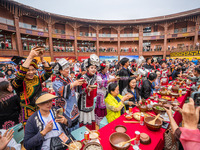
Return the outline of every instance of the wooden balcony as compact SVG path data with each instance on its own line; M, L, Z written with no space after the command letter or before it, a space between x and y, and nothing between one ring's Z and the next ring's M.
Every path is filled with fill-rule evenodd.
M34 30L24 28L20 28L20 32L21 34L25 34L28 35L26 34L30 35L44 37L49 37L49 36L48 32L45 32Z
M10 57L14 56L18 56L19 54L17 50L9 49L0 49L0 56L10 56Z

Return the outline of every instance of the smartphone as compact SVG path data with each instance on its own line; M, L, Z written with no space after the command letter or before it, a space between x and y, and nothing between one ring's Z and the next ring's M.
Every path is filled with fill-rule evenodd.
M164 121L163 120L162 127L162 128L167 129L168 129L169 125L169 123Z
M60 108L56 110L56 119L57 119L61 118L57 116L59 115L63 115L63 108Z

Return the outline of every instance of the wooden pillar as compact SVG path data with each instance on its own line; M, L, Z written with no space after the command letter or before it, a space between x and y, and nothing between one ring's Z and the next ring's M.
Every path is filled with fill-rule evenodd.
M120 53L121 55L120 51L121 52L120 39L120 28L119 26L117 31L118 33L118 44L117 48L118 52L117 50L118 57L118 61L120 61Z
M142 56L143 50L143 27L141 24L139 27L139 57Z
M99 25L97 25L96 32L96 44L97 56L99 57L100 56L99 47Z
M78 58L77 45L77 30L76 25L75 23L74 32L74 44L75 56L77 60Z
M15 15L18 13L16 13L14 16L14 22L16 29L16 36L17 48L19 56L23 56L23 52L22 48L21 37L19 26L19 17ZM17 9L15 10L17 11Z
M52 62L54 59L53 48L52 35L52 24L50 23L48 23L48 29L49 39L49 43L50 55Z
M164 26L164 51L163 58L166 59L167 43L167 33L168 27L167 22Z
M194 43L194 49L196 47L196 43L198 43L198 35L200 23L200 16L198 16L196 22L195 30Z

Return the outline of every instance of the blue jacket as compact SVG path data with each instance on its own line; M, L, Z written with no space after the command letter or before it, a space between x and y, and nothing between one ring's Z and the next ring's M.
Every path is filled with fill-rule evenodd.
M27 150L40 150L42 146L44 140L45 140L40 133L43 129L43 124L41 120L40 120L38 115L38 111L37 111L31 116L30 116L26 124L25 129L24 146ZM69 126L70 128L72 124L71 119L64 114L63 114L65 118L66 118L68 122L68 126L67 126L63 124L59 123L61 126L66 135L68 135L70 134L67 129ZM54 118L55 116L57 107L53 107L52 110Z

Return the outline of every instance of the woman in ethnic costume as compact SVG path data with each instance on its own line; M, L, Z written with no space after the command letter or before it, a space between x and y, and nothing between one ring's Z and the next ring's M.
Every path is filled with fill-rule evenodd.
M29 54L29 55L26 60L22 57L20 57L14 56L12 59L15 63L19 65L19 66L17 74L15 78L11 83L18 96L19 96L21 100L20 104L22 108L22 121L23 125L26 125L26 123L29 117L36 111L35 98L36 96L42 92L42 86L41 84L50 77L52 73L52 69L46 61L44 61L42 56L44 51L40 48L33 48ZM41 58L41 61L44 66L45 72L43 75L39 76L36 75L37 68L38 70L37 61L33 58L38 56L42 57Z
M68 129L70 132L78 128L79 128L79 112L77 104L77 101L75 93L75 89L77 86L81 86L83 84L83 80L79 80L73 81L69 74L70 69L70 65L68 61L66 59L62 58L63 59L60 59L56 65L55 64L54 70L58 75L54 82L53 83L53 88L55 91L57 96L61 98L65 101L65 107L64 105L65 113L72 121L72 126Z
M81 79L85 79L85 81L82 85L81 88L80 97L78 102L78 106L80 115L80 121L79 119L80 125L81 126L85 126L91 130L94 130L95 128L95 118L93 104L94 106L94 99L97 95L97 87L94 86L95 85L97 86L97 78L96 71L97 73L97 68L99 65L99 59L97 55L93 54L89 58L84 61L84 66L86 67L87 71L87 73L82 76ZM95 88L92 88L92 86L93 86Z
M100 66L100 70L98 74L97 72L97 82L98 86L97 91L97 100L95 110L95 120L98 126L100 122L107 113L106 110L106 106L104 101L104 97L105 97L108 85L110 82L114 82L117 81L117 78L113 78L107 73L108 69L108 68L105 63L102 63Z

